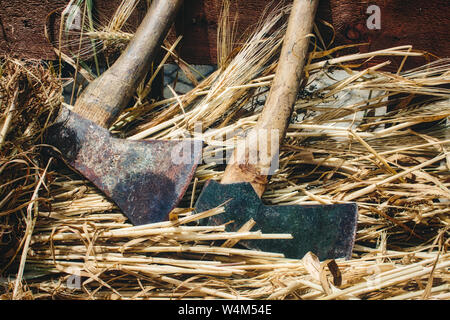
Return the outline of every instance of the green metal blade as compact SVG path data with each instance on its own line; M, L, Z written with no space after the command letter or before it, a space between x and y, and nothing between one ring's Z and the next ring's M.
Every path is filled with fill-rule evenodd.
M321 260L351 257L356 232L357 220L357 205L353 203L326 205L292 205L268 206L264 205L254 190L250 183L221 184L214 181L208 181L197 200L196 207L197 211L203 211L217 207L229 200L225 205L225 213L210 218L209 224L221 224L233 220L227 227L232 230L237 230L250 219L254 219L256 223L254 229L260 230L264 233L290 233L294 239L254 240L246 242L247 246L271 252L280 252L289 258L301 258L310 251L317 255Z

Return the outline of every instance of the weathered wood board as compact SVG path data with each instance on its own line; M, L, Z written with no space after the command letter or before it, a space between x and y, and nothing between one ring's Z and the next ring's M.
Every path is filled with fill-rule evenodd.
M363 52L412 43L415 49L427 51L440 57L450 57L450 1L446 0L370 0L357 1L351 0L322 0L317 17L331 23L335 30L335 45L368 42L369 44L358 49ZM0 0L0 54L8 54L26 58L53 59L55 55L49 43L44 36L44 26L47 21L49 34L54 36L58 33L59 23L57 17L68 2L67 0ZM182 57L190 63L203 64L214 64L216 60L216 44L217 24L222 0L185 0L185 4L177 19L173 31L184 36L181 48ZM266 0L233 1L232 12L238 12L238 35L259 23L264 9L271 1ZM103 22L112 15L120 0L95 0L98 19ZM366 23L369 16L366 9L371 5L378 5L381 10L381 28L377 30L368 30ZM146 6L145 1L141 1L136 11L130 19L129 28L134 29L145 14ZM330 29L322 25L320 29L326 39L331 39ZM408 68L424 62L423 59L409 59ZM47 20L47 16L54 11L56 13Z

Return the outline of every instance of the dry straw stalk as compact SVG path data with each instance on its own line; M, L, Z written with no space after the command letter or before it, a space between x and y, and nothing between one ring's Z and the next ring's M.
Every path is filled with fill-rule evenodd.
M265 95L271 83L285 29L285 18L289 8L281 8L268 12L256 30L243 39L237 39L225 3L218 44L221 54L219 69L186 94L176 93L173 98L156 101L147 98L149 85L142 84L134 105L125 111L111 129L131 139L170 139L200 135L205 141L204 156L214 160L201 165L173 221L137 227L130 225L118 209L84 179L63 166L51 166L45 171L47 162L38 151L42 136L61 102L61 83L50 69L9 59L3 60L0 81L0 126L2 134L0 173L0 231L3 239L16 239L0 243L4 272L14 279L1 282L2 298L33 299L63 298L72 299L181 299L185 298L248 299L448 299L450 257L448 253L450 183L448 174L450 167L448 119L450 112L450 64L448 59L437 60L413 70L391 73L382 70L385 63L357 71L351 71L352 65L362 65L373 57L403 58L423 55L406 45L362 54L334 56L341 48L327 52L318 46L306 68L305 80L280 155L280 168L272 178L262 200L270 204L334 203L350 200L358 202L359 216L357 237L352 259L321 262L312 253L301 259L287 259L278 253L249 250L239 246L242 239L286 238L290 235L272 235L253 229L251 221L238 232L228 232L225 225L205 228L198 221L222 212L221 208L199 213L190 208L207 179L220 180L224 166L220 164L242 134L254 126L261 110L259 99ZM137 1L125 1L107 30L100 26L86 36L106 40L107 35L121 34L121 41L127 41L132 35L123 36L123 24ZM176 56L177 43L166 45L167 58ZM80 278L80 287L70 286L73 275ZM348 73L339 81L333 77L340 71ZM362 98L345 101L346 97L357 94ZM202 132L195 131L198 120L202 122ZM324 85L319 80L327 76L332 79ZM96 42L102 45L115 45L113 41ZM14 111L22 116L10 116ZM21 229L19 221L28 228Z

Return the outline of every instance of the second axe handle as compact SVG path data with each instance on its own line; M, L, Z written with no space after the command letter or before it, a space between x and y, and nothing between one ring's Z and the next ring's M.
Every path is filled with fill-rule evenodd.
M178 10L183 2L182 0L153 0L151 5L147 13L129 44L122 54L112 66L100 76L90 83L84 90L76 102L73 110L78 114L102 127L107 128L112 124L119 114L122 109L129 103L138 85L142 80L146 73L150 68L150 64L154 59L175 17Z
M270 148L271 142L271 132L278 132L278 147L282 142L285 135L299 88L309 45L309 35L312 30L319 0L294 0L291 11L281 53L273 82L262 112L255 127L241 143L237 145L230 162L226 168L221 183L225 184L229 183L246 182L251 183L257 194L261 197L268 182L268 177L267 173L273 158L278 156L278 149ZM261 132L266 132L267 141L261 141ZM256 164L251 158L252 152L256 153ZM266 147L261 149L261 144L266 143ZM237 150L245 150L245 152L237 152Z

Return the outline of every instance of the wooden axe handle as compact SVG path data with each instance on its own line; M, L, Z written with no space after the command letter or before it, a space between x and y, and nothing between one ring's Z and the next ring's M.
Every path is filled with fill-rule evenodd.
M268 171L274 157L278 156L278 148L270 148L272 133L278 132L278 147L282 142L284 138L299 88L309 44L309 34L311 33L319 0L294 0L289 19L286 33L274 80L273 80L270 91L263 110L254 129L250 131L246 139L238 144L222 178L221 183L250 182L259 196L263 194L268 181ZM267 141L265 148L260 147L265 141L260 141L263 136ZM256 154L256 162L251 159L251 154ZM245 150L245 152L237 152L237 150Z
M175 17L177 12L183 1L181 0L153 0L147 13L126 49L112 66L99 77L90 83L78 98L74 106L74 111L80 115L94 122L98 125L103 127L108 128L131 99L138 85L150 68L150 64L154 59Z

